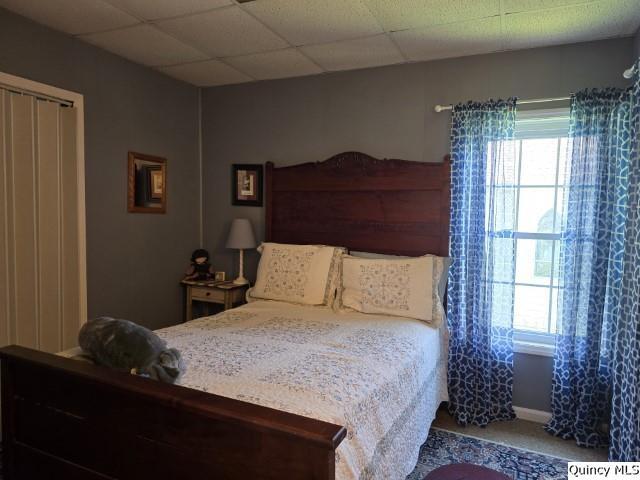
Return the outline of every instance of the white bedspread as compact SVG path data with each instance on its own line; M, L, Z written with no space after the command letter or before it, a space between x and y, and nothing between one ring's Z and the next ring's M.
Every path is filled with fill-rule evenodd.
M336 473L338 480L367 479L402 480L415 466L420 445L424 442L439 403L446 399L446 339L444 333L416 320L350 313L335 313L327 307L297 306L281 302L257 301L239 308L155 332L180 351L187 365L187 372L179 383L184 386L282 410L345 426L349 433L337 450Z

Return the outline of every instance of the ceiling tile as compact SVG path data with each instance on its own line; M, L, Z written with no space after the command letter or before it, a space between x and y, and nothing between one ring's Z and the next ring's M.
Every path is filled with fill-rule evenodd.
M149 25L139 25L132 27L112 31L81 36L80 38L90 43L141 64L151 66L169 65L190 62L207 58L208 57L192 47L181 42Z
M514 13L535 10L547 9L576 4L582 4L587 3L590 1L597 1L595 0L503 0L503 8L505 13Z
M100 0L83 0L80 7L77 0L0 0L0 7L6 8L40 23L69 34L78 34L96 32L133 25L139 22L136 18Z
M248 82L253 79L218 60L208 60L208 61L192 63L181 65L165 67L159 67L158 70L176 78L198 86L205 87Z
M324 71L295 49L288 49L230 58L226 59L227 62L239 70L259 80L301 76L321 73Z
M232 0L132 0L105 0L113 5L131 13L145 20L154 20L192 14L232 4Z
M492 17L484 19L437 26L419 29L407 30L391 34L401 51L412 61L416 61L455 57L494 52L502 49L500 23L500 17Z
M312 45L300 48L305 54L325 69L331 71L356 69L400 63L404 60L398 49L386 34L365 38L318 45Z
M503 22L505 48L512 49L528 48L551 45L572 43L633 34L640 24L640 2L636 0L605 0L592 3L564 7L559 9L546 10L505 15Z
M159 22L157 27L214 56L233 56L279 49L288 46L286 42L272 32L258 21L237 7L230 7L211 11L206 13Z
M247 4L243 7L262 21L292 44L296 46L317 43L325 43L344 39L360 37L382 33L382 29L375 18L360 0L260 0Z
M500 14L500 0L363 0L378 19L386 31L393 31L430 26L463 21L478 18L487 17Z

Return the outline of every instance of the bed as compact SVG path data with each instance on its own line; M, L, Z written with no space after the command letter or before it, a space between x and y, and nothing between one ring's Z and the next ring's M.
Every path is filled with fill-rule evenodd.
M336 478L342 480L365 478L388 480L403 480L415 465L420 445L426 440L428 429L438 405L447 398L446 379L447 328L435 329L417 320L358 313L336 313L329 307L313 307L263 300L211 317L207 317L156 332L170 344L180 350L188 365L187 374L179 381L180 385L344 426L348 434L336 450Z
M282 302L258 301L233 310L156 332L184 354L189 369L179 385L168 385L16 346L1 348L4 468L5 479L40 478L181 478L338 479L369 478L402 479L412 469L438 404L446 398L446 328L435 329L415 320L356 313L338 314L328 307L298 306ZM266 240L284 243L319 243L381 253L411 255L430 253L446 256L448 248L449 160L433 164L395 160L379 160L350 151L322 162L279 168L266 164Z

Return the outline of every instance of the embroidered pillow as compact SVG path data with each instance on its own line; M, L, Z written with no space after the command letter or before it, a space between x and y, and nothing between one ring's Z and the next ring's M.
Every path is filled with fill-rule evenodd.
M443 271L440 277L440 281L438 283L438 294L442 303L443 303L446 292L448 273L451 263L451 257L440 257L429 254L425 256L431 256L442 262ZM354 257L373 259L402 259L415 258L415 257L381 254L371 252L355 251L351 251L350 255Z
M365 313L384 314L418 319L437 327L442 321L444 313L437 287L443 272L443 262L439 257L427 256L403 259L370 259L344 256L342 267L342 278L341 301L343 306Z
M262 254L258 268L256 283L250 295L254 298L276 300L313 305L319 305L326 304L332 296L331 285L336 285L331 280L335 274L332 270L332 264L340 258L334 259L337 254L335 247L311 245L295 245L271 243L263 243L259 250Z
M337 292L340 287L341 277L341 271L342 257L347 252L346 248L340 247L328 247L334 249L333 255L329 271L327 284L325 291L325 296L323 302L324 305L333 305L336 299ZM247 289L246 296L247 303L251 303L259 300L263 300L265 299L256 297L254 293L254 287ZM262 254L264 244L259 246L257 250ZM320 247L327 247L322 245L316 245Z

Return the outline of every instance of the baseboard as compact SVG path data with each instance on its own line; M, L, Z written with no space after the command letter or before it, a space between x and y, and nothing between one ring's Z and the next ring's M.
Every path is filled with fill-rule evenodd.
M517 418L543 424L546 424L551 418L551 413L549 412L521 407L513 406Z

